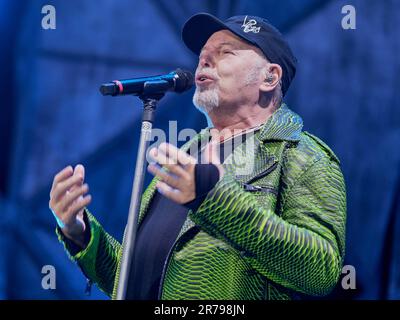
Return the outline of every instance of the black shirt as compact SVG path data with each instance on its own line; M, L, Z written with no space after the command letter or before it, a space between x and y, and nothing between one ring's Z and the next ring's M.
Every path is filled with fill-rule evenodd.
M187 208L172 201L162 195L157 191L150 205L149 210L139 228L137 233L133 264L129 278L127 294L127 299L144 300L156 300L158 297L158 291L165 260L187 216L188 210Z

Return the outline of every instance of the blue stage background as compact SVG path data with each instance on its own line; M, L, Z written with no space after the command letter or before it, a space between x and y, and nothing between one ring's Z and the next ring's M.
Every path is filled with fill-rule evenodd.
M120 240L127 216L138 139L141 109L139 100L129 97L114 98L102 97L98 91L99 84L108 80L165 73L179 67L194 70L198 59L185 48L180 38L180 26L194 13L204 11L226 18L236 14L252 14L266 17L286 35L299 61L298 73L286 99L289 106L303 117L306 130L317 135L331 146L341 160L348 191L347 253L345 263L356 267L357 290L343 290L339 285L329 298L352 299L400 299L400 98L397 90L400 86L400 1L390 0L323 0L208 1L144 0L22 1L0 0L0 72L1 117L0 123L0 299L107 299L105 295L94 287L91 296L84 295L85 278L65 254L54 233L55 222L47 206L53 175L68 164L84 163L93 199L90 208L110 233ZM159 105L155 127L167 130L169 120L177 121L178 129L191 128L198 130L207 125L204 118L191 104L192 91L181 95L168 95ZM41 7L51 3L56 9L56 30L41 29ZM54 265L57 273L56 290L44 290L41 285L43 265ZM351 3L356 9L356 30L343 30L341 7Z

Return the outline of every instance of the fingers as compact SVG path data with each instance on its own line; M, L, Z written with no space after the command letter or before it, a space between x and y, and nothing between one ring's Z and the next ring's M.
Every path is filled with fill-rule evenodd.
M160 178L159 184L160 188L159 191L174 201L181 203L188 202L183 200L193 198L195 194L194 175L194 168L197 160L174 146L163 142L159 147L150 150L149 155L159 164L150 164L148 167L148 171L154 175ZM161 164L163 168L160 167ZM164 168L169 170L164 170Z
M178 164L176 160L170 158L161 150L155 148L151 150L150 150L149 154L153 159L155 161L166 168L172 173L179 177L187 178L188 176L187 172ZM155 169L160 169L156 166L152 164L149 165L149 170L150 172L154 173L154 168Z
M172 173L180 178L189 179L191 174L187 171L191 171L192 168L190 166L196 164L196 159L192 157L185 152L168 143L161 143L158 148L154 148L150 150L149 155L158 163L168 169L170 173ZM152 172L157 168L150 166L149 171ZM185 167L189 165L189 168Z
M88 195L84 197L80 197L76 202L74 202L68 210L65 218L70 220L71 219L85 207L90 204L92 197L91 199L91 195Z
M64 180L69 177L73 174L73 171L71 166L67 166L57 174L56 175L53 180L52 188L58 183Z
M85 184L78 188L77 188L70 192L66 194L62 201L60 203L59 207L61 210L62 211L66 211L71 204L75 201L79 199L78 198L88 192L89 188L87 184Z
M79 173L82 177L84 181L85 175L85 169L83 165L81 164L79 164L75 166L74 171L74 175L79 175Z
M178 163L184 166L184 165L191 164L195 164L196 162L195 158L192 157L185 152L172 145L168 143L161 143L159 147L158 146L158 151L160 151L164 153L168 158L172 160L172 163Z
M178 164L178 162L177 149L176 148L173 150L167 146L167 143L161 143L157 148L153 148L149 153L154 160L157 156L159 158L160 162L158 162L159 164L164 165L174 165Z
M67 167L62 170L54 177L53 184L50 194L49 207L54 215L58 225L62 229L65 234L68 234L72 237L80 237L86 228L83 218L83 208L91 202L91 195L86 195L89 189L87 184L82 185L84 179L85 173L84 167L80 164L74 167L70 166Z
M181 192L178 190L174 189L163 181L158 181L156 185L157 188L159 192L168 198L178 203L183 203L181 197Z
M155 164L150 164L148 167L148 171L154 175L158 177L169 185L174 188L178 188L179 186L179 181L173 176L165 171L159 166Z
M83 166L84 165L79 164L75 166L73 175L80 175L82 176L82 180L81 183L76 184L71 187L67 192L72 192L76 188L81 186L84 180L85 176L85 170Z
M73 175L64 181L56 184L50 195L52 199L58 200L61 196L65 194L67 190L71 188L73 185L77 184L81 184L83 181L83 177L80 175Z

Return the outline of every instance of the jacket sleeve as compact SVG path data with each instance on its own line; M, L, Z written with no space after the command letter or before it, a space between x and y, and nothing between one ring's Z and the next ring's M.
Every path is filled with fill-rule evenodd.
M68 241L59 229L56 229L59 241L63 244L66 251L71 260L77 263L87 278L96 283L101 290L111 297L113 289L114 281L117 270L118 262L120 256L121 244L106 232L100 224L89 211L85 209L86 220L90 226L90 239L88 245L84 250L77 252L70 246Z
M301 175L292 186L282 191L282 212L280 216L269 210L258 201L254 194L244 191L240 183L236 181L231 173L227 173L210 192L197 211L190 213L191 219L209 233L227 242L240 251L252 266L260 273L271 280L290 289L307 294L320 296L328 294L335 286L341 271L344 253L344 240L346 213L346 198L344 180L338 164L326 156L314 161Z

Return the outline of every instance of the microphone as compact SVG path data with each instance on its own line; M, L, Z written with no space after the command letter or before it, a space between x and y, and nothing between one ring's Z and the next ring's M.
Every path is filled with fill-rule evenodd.
M162 94L167 91L171 91L181 93L190 89L194 83L194 78L191 72L179 69L176 70L165 75L162 75L121 80L116 80L101 85L100 88L101 95L109 95L113 96L122 95L135 95L158 94Z

